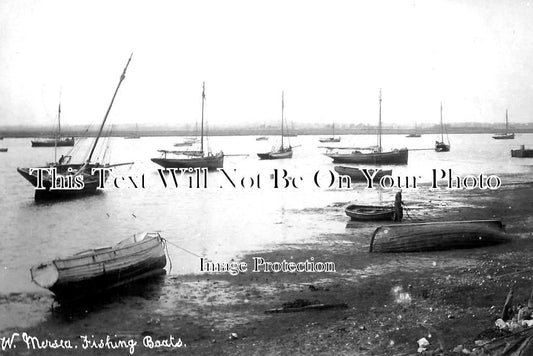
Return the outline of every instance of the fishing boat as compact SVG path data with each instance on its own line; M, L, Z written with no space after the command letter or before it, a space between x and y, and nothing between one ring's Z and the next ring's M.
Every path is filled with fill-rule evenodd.
M282 92L282 97L281 120L281 145L278 149L274 148L269 152L263 153L257 153L258 157L262 160L285 159L292 158L293 151L292 150L292 146L284 147L284 137L286 136L284 133L284 92Z
M356 167L342 166L335 166L334 169L339 175L345 175L350 177L352 181L357 182L366 182L367 179L361 168ZM384 170L378 169L373 179L375 181L379 181L383 176L392 174L392 169ZM371 177L377 169L368 169L368 173Z
M444 142L444 127L443 122L442 107L442 103L441 101L440 108L440 122L441 140L435 142L435 151L438 152L448 152L450 151L450 147L449 138L447 143Z
M511 150L511 157L522 158L529 158L533 157L533 149L527 149L526 150L525 145L521 145L519 149L515 150Z
M323 138L319 139L319 142L324 143L333 143L342 141L340 136L336 137L335 136L335 125L333 122L332 127L332 135L331 137Z
M70 163L72 156L68 155L62 155L58 160L55 152L54 162L47 164L46 166L34 168L17 168L18 172L35 187L35 200L65 198L87 195L96 193L98 186L106 180L108 176L108 172L102 174L101 178L98 172L92 173L93 168L110 168L123 165L131 164L131 162L127 163L113 164L94 162L92 160L93 156L112 106L121 84L125 77L126 71L133 55L131 55L124 69L100 127L86 160L82 163ZM64 178L60 180L59 175ZM38 173L42 173L41 178ZM59 180L61 184L57 184ZM63 186L65 182L67 186Z
M349 204L345 209L345 214L353 220L363 221L386 220L393 220L394 218L395 210L393 205L365 205Z
M0 148L0 152L8 152L8 148Z
M124 139L139 139L141 138L138 133L138 124L136 124L136 129L134 133L124 136Z
M121 241L113 247L106 247L86 250L64 258L60 258L31 267L30 271L32 280L36 284L53 292L58 300L68 301L82 298L102 292L128 283L158 275L165 274L166 259L165 252L165 241L159 233L144 233L130 237Z
M258 137L257 136L256 141L265 141L269 139L269 138L265 136L260 136L262 137Z
M418 223L391 225L378 227L373 233L370 244L370 252L416 252L454 249L473 248L487 246L507 242L511 240L505 233L503 224L497 220L472 220L470 221L453 221Z
M396 149L389 151L383 151L381 143L382 130L381 117L381 110L382 98L380 89L379 102L378 131L377 134L377 146L365 148L354 148L353 151L346 153L335 150L329 150L324 154L333 159L333 163L371 164L397 164L399 165L408 163L408 148Z
M505 129L505 133L497 134L491 137L494 139L513 139L515 138L515 134L513 133L509 133L508 130L508 110L506 110L506 118Z
M414 133L411 133L405 136L408 138L420 138L421 136L422 135L417 132L417 126L415 122L415 128Z
M48 138L36 139L31 141L31 147L70 147L74 146L75 142L74 137L61 137L61 122L60 118L61 112L61 99L58 106L58 129L57 136L53 138Z
M223 151L213 155L210 151L204 149L204 114L205 92L205 83L204 81L202 92L201 128L200 149L198 150L157 150L161 153L161 157L150 159L155 163L166 169L171 168L206 168L210 170L223 167L224 157ZM184 141L188 143L193 141Z

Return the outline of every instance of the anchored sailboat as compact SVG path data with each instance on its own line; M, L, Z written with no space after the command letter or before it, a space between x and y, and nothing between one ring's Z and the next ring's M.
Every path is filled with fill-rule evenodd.
M333 122L332 127L332 135L331 137L323 138L319 139L319 142L326 143L332 143L339 142L341 141L341 137L335 137L335 125Z
M128 60L107 110L104 118L100 126L98 134L93 144L85 162L76 164L70 164L71 156L63 156L56 162L51 163L45 167L33 168L17 168L18 172L35 187L35 199L52 199L94 194L101 182L99 173L92 174L92 168L109 168L132 163L128 163L114 164L113 165L96 162L92 162L92 158L96 148L112 106L121 84L125 77L126 72L132 57L133 53ZM63 186L65 182L70 182L72 186L67 187ZM40 181L42 181L42 188L38 188ZM51 169L55 169L55 174L53 170L47 171L42 169ZM103 174L104 181L108 174ZM38 173L42 173L42 178ZM63 176L63 180L58 176ZM79 184L80 181L84 183Z
M151 160L155 163L165 168L200 168L215 169L223 167L224 156L223 152L213 154L204 150L204 113L205 91L205 82L203 83L202 98L201 129L200 150L171 151L167 150L158 150L158 152L162 153L162 157L158 158L152 158ZM168 155L175 156L177 158L169 158Z
M444 141L444 127L443 122L442 107L442 103L441 101L440 110L440 120L441 136L441 140L435 142L435 151L438 152L446 152L450 151L450 146L449 139L447 145Z
M282 97L281 120L281 145L279 149L272 148L274 149L270 152L262 153L257 153L258 157L262 160L285 159L292 158L293 151L290 143L288 147L284 147L284 132L284 92L282 92Z
M61 122L60 118L61 114L61 99L58 106L58 129L57 136L53 138L49 138L37 139L31 141L32 147L69 147L74 146L75 141L74 137L69 137L61 138Z
M377 139L377 146L368 148L357 148L353 151L348 153L332 152L327 152L325 155L333 159L333 163L347 163L370 164L407 164L408 160L408 148L396 149L391 151L383 152L381 142L382 131L381 114L381 108L382 98L380 89L379 100L379 113Z
M508 130L508 110L506 110L506 118L505 133L501 134L497 134L491 137L494 139L513 139L515 138L515 134L513 133L509 133Z
M421 136L421 135L417 130L417 125L415 121L415 126L414 133L411 133L405 136L408 138L420 138Z
M139 139L141 138L138 132L138 125L136 122L136 128L134 133L124 136L124 139Z

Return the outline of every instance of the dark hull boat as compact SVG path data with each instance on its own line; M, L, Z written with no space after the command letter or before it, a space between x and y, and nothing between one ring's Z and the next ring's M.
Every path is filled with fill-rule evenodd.
M0 152L8 152L8 148L0 148Z
M508 130L508 110L506 110L506 120L505 133L499 134L497 134L491 137L494 139L502 140L503 139L513 139L515 138L515 134L513 133L509 133Z
M405 136L408 138L420 138L421 136L421 134L416 133L412 133Z
M65 301L79 299L105 291L138 280L165 273L166 259L164 247L164 241L158 233L145 233L124 240L112 247L107 247L83 251L65 258L61 258L35 266L30 269L32 281L38 285L53 292L58 300Z
M439 142L438 139L435 143L435 151L438 152L449 152L450 150L450 144L448 139L448 143L444 143L444 130L442 110L442 103L441 101L440 110L440 121L441 135L441 139Z
M352 181L357 182L366 182L367 178L361 169L356 167L340 166L335 166L334 169L339 175L346 175L350 177ZM392 174L392 170L379 170L374 177L374 181L380 180L383 176ZM376 169L368 169L369 174L371 177Z
M520 149L515 150L511 150L511 157L522 158L528 158L533 157L533 149L525 149L525 145L521 145Z
M501 221L491 220L475 220L473 221L458 221L436 222L420 223L383 226L376 229L373 234L370 245L370 252L413 252L432 251L452 249L474 248L503 243L511 240L505 233Z
M214 170L218 168L223 168L224 156L223 154L218 154L216 155L209 155L201 157L175 158L169 158L165 157L159 158L151 158L152 162L156 163L166 169L171 168L206 168L209 170Z
M334 143L342 141L340 137L330 137L328 138L319 139L319 142L324 143Z
M354 151L351 153L326 153L327 156L333 159L333 163L344 163L378 165L384 164L399 165L408 163L408 149L401 149L387 152L369 152L367 153L359 151Z
M70 147L74 146L75 141L74 137L69 137L71 138L65 138L55 139L51 138L49 139L40 139L32 140L31 143L32 147Z
M268 137L263 136L262 137L258 137L257 136L256 141L265 141L269 139Z
M386 220L393 220L395 212L394 206L381 206L363 205L351 204L346 207L345 210L346 215L349 216L352 220L363 221Z
M284 94L282 91L282 98L281 121L281 146L276 150L274 147L271 152L261 153L257 154L260 160L269 160L284 159L288 159L292 158L293 153L292 148L290 145L288 147L284 147L284 137L289 136L284 131Z

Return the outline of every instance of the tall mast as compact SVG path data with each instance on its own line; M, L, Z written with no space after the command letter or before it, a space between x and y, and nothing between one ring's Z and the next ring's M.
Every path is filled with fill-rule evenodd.
M201 151L203 154L204 140L204 111L205 93L205 82L203 82L202 98L202 102L201 121Z
M283 125L284 127L284 91L282 91L282 99L281 116L281 148L283 151L284 130Z
M440 112L441 134L441 142L444 142L443 137L443 131L444 133L443 124L442 105L442 102L441 100L440 107Z
M54 141L54 162L57 162L57 151L58 139L60 142L61 138L61 127L60 122L61 106L61 90L60 92L58 108L58 136Z
M378 131L378 150L380 153L382 149L381 146L381 136L382 132L381 121L381 109L382 97L381 90L380 88L379 97L379 112Z
M334 139L335 133L335 125L333 122L332 127L332 135Z
M506 109L506 124L505 133L507 136L508 130L508 109Z
M87 160L86 163L90 162L93 154L98 142L104 127L106 121L114 101L119 89L122 82L125 78L126 71L128 67L132 57L133 53L132 53L129 58L127 63L120 78L117 86L111 101L107 110L103 121L100 127L99 131L92 148Z

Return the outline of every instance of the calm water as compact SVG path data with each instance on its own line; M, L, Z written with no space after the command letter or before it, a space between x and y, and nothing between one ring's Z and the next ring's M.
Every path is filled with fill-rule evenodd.
M210 146L215 153L222 148L226 154L250 154L246 156L226 156L224 167L232 176L261 176L261 188L233 188L220 172L209 173L207 190L186 187L164 189L157 171L158 167L149 158L158 157L156 149L170 149L182 138L168 137L131 140L112 138L109 142L110 163L136 161L132 167L121 167L113 174L139 176L145 174L146 189L108 189L103 194L66 201L36 204L33 199L33 188L16 171L16 167L36 167L53 160L54 148L30 148L30 139L3 139L0 146L9 148L9 152L0 154L0 226L4 227L0 245L0 294L43 291L31 283L29 273L30 265L88 248L111 245L132 234L144 231L160 231L164 237L186 249L219 261L225 261L247 252L272 248L277 244L315 241L323 233L345 233L346 219L341 208L332 208L336 202L339 206L355 199L373 203L392 199L392 192L363 189L360 184L351 190L319 189L312 183L313 175L319 170L326 172L334 166L324 152L318 136L301 136L290 139L292 145L302 145L294 149L293 160L260 161L255 153L269 150L278 140L272 136L269 141L256 141L255 137L211 137ZM494 140L488 135L450 135L451 152L410 151L408 166L393 167L393 175L422 176L424 181L429 181L432 168L450 168L458 175L485 173L500 175L505 183L531 180L533 159L510 159L510 150L522 144L533 145L533 134L518 134L515 140ZM424 135L420 138L406 138L402 135L383 136L384 147L432 148L436 135ZM172 274L193 273L198 271L199 259L171 246L169 250L173 263ZM302 176L304 181L298 189L273 189L270 175L275 168L286 169L291 176ZM343 136L341 146L365 146L375 144L375 136ZM67 153L70 148L59 148L60 153Z

